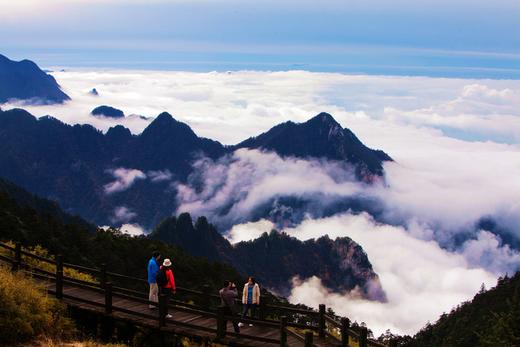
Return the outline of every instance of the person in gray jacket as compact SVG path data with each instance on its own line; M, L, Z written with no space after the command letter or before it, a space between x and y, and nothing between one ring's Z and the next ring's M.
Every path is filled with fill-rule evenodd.
M224 307L224 314L227 316L235 316L237 313L235 301L238 297L237 290L235 284L229 281L224 281L224 287L219 291L221 302L221 306ZM237 320L233 319L232 321L235 332L239 333L240 331ZM224 321L224 326L227 325L227 320Z

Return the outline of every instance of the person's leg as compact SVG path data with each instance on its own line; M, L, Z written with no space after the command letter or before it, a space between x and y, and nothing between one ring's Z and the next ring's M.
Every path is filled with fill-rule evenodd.
M256 318L256 314L257 304L252 304L251 307L251 319L255 319Z
M165 295L166 307L166 314L168 317L169 318L171 317L168 312L168 306L171 294L171 290L169 288L165 288L161 287L159 291L159 292L161 295Z
M249 304L244 304L243 307L243 312L241 317L242 319L246 318L246 316L249 310Z
M149 301L158 303L158 288L157 283L152 283L150 284L149 297ZM157 307L153 305L149 305L149 308L154 309L152 308L156 308Z
M237 320L233 320L233 325L235 333L240 333L240 330L239 325Z
M167 316L171 317L171 315L169 313L168 306L172 296L172 290L169 288L167 288L166 295L167 293L166 300Z
M233 317L232 320L232 322L235 333L239 333L240 331L240 327L239 322L237 318L237 314L236 310L237 309L233 310L230 308L229 314Z

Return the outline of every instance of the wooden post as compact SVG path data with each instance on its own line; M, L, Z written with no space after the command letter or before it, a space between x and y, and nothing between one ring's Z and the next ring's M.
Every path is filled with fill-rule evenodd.
M318 321L319 327L319 337L321 338L325 338L325 317L326 307L324 304L320 304L319 307L319 323Z
M107 314L111 314L112 312L112 284L111 282L107 282L105 285L105 313Z
M267 309L266 305L263 299L261 298L259 305L259 307L258 318L261 320L265 320L267 315L266 313Z
M12 271L17 271L20 269L21 263L21 244L20 242L16 242L15 245L15 251L14 258L12 266Z
M341 321L341 347L348 347L349 345L349 332L350 322L348 318L342 318Z
M211 307L211 286L207 284L206 284L202 286L203 297L202 295L201 305L204 309L209 311Z
M165 294L159 294L159 326L163 328L166 324L166 317L168 308L167 305L168 304L167 299L167 295Z
M304 346L307 347L313 347L313 339L314 335L313 333L308 331L308 332L305 333L305 339Z
M367 347L367 342L368 330L366 327L362 327L361 326L360 335L359 347Z
M224 317L226 314L226 308L223 306L219 306L217 310L217 338L223 338L226 336L227 324Z
M63 262L62 255L56 255L56 298L61 299L63 296Z
M287 318L286 316L282 316L281 318L280 316L280 346L283 347L287 346Z
M105 263L103 263L102 265L101 263L100 274L100 287L104 289L107 282L107 268Z

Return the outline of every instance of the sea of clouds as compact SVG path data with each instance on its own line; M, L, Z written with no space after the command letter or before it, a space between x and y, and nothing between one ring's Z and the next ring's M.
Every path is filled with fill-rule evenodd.
M388 296L388 303L371 302L327 291L316 277L303 281L295 279L291 299L314 306L324 303L358 321L363 321L378 334L388 328L401 333L414 333L428 321L435 321L441 313L472 297L484 282L487 288L495 283L497 277L520 268L520 255L489 230L474 228L480 217L492 217L515 238L520 237L520 80L479 80L413 77L365 76L298 71L278 72L257 72L253 71L196 73L188 72L88 70L57 71L52 73L72 100L64 105L23 106L37 116L50 115L70 124L89 123L104 131L116 124L123 124L137 135L151 122L136 116L118 120L89 116L94 107L104 104L120 108L128 115L154 116L164 111L189 124L198 134L230 145L267 130L274 125L289 120L301 122L323 111L331 113L342 126L350 128L366 145L386 151L396 162L385 164L386 183L368 186L353 181L349 168L321 160L301 160L253 150L241 150L214 162L202 157L194 163L197 174L189 182L178 185L179 210L206 215L227 227L227 235L232 242L254 238L275 226L264 218L253 222L256 210L265 203L285 196L306 200L312 208L300 224L285 226L284 231L303 240L327 234L332 237L349 236L365 249ZM141 172L138 167L110 171L114 181L104 187L108 195L130 187L138 179L170 180L169 172ZM353 214L346 211L332 215L316 213L319 209L354 196L374 202L381 213L376 217L367 213ZM138 233L138 227L129 223L133 212L123 206L113 213L130 233ZM100 95L95 97L87 92L95 87Z

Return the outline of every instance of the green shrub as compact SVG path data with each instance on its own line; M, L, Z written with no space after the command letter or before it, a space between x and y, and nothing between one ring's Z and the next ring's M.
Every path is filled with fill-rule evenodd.
M65 316L65 308L62 304L46 295L43 289L30 278L26 277L20 272L12 274L5 266L0 266L0 345L13 345L25 343L41 336L60 339L69 336L75 332L74 324Z

